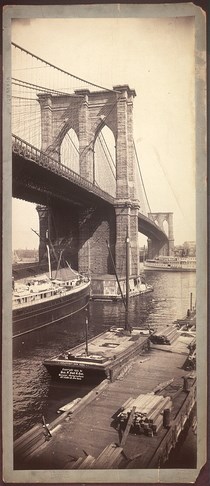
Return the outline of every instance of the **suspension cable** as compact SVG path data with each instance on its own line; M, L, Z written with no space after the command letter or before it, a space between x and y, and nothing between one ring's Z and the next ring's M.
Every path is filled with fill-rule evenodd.
M69 96L69 93L66 93L61 91L55 90L51 88L46 88L42 86L38 85L32 83L17 79L18 78L12 78L12 84L26 88L31 89L37 90L38 87L40 91L41 90L48 93L52 93L50 92L60 95L65 95Z
M115 174L114 173L113 169L111 165L106 152L102 142L101 137L100 138L101 132L98 137L100 143L105 156L108 163L111 171L114 178L116 178Z
M59 70L59 71L80 81L98 88L102 89L106 91L113 92L120 92L118 91L113 89L105 88L92 82L90 82L73 74L66 71L60 68L34 54L24 48L13 42L11 44L16 48L17 48L36 59L53 68Z
M72 139L70 135L69 134L68 132L67 134L68 138L69 138L71 143L78 154L79 154L79 151Z
M115 168L116 168L115 163L113 159L112 155L107 144L104 136L101 130L100 134L102 138L104 143L105 143L106 148L108 152L114 167Z
M139 172L141 180L142 185L146 199L147 203L150 213L151 213L151 210L147 195L143 179L141 172L139 161L136 149L135 143L133 140L134 149L137 162Z

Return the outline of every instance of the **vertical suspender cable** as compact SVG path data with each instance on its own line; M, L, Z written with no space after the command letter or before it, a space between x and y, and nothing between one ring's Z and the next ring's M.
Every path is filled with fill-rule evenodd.
M142 176L141 172L140 167L139 161L137 153L136 148L134 141L133 140L134 149L135 153L138 166L140 176L142 185L146 199L147 203L150 213L151 213L151 210L147 195L145 187Z

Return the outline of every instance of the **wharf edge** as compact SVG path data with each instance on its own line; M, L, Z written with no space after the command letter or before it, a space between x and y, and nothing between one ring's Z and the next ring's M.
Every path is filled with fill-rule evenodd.
M36 426L15 442L15 468L32 469L62 469L76 469L76 461L79 469L94 469L94 462L109 445L107 454L111 452L110 461L104 465L104 469L122 468L154 468L163 466L171 450L176 444L180 434L196 402L196 384L195 373L183 370L183 365L187 358L187 351L180 350L175 343L170 350L160 346L153 345L150 351L134 358L130 361L122 374L113 383L106 379L76 404L71 413L65 412L48 426L50 435L46 438L46 430L41 424ZM114 417L121 406L129 396L141 393L151 393L161 382L166 382L165 392L174 394L174 409L170 429L163 429L156 437L136 436L130 433L122 450L120 451L119 432L114 425ZM188 377L191 387L186 391L183 387L183 377ZM111 456L116 458L116 462L111 461ZM117 454L115 447L119 447ZM90 458L84 462L87 457ZM138 457L134 457L136 453Z

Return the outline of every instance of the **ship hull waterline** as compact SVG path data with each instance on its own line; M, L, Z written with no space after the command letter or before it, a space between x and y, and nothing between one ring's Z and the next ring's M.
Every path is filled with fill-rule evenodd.
M122 301L122 299L121 295L117 294L119 295L106 294L108 295L102 294L91 294L90 296L90 300L94 300L109 301L118 302ZM154 290L153 288L149 288L143 291L132 292L129 297L132 298L138 297L153 292Z
M52 300L45 301L32 305L13 310L13 339L32 332L62 321L83 309L88 305L89 299L89 284L80 289L78 287L77 292L70 292L65 295Z
M144 270L147 271L154 271L171 272L196 272L196 269L194 268L184 268L162 267L148 266L144 265Z

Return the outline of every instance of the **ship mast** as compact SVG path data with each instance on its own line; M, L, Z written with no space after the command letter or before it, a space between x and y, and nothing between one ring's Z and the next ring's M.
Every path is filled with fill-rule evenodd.
M130 245L129 230L127 226L126 239L126 290L126 294L125 299L123 293L117 273L113 258L108 241L106 241L109 252L117 281L120 292L125 309L125 324L124 328L127 333L127 331L131 332L131 328L129 322L129 312L130 292L129 280L130 274Z
M110 246L107 240L106 241L106 242L110 256L114 270L115 274L119 289L122 299L123 303L126 309L126 301L125 301L122 289L120 283L117 273L116 268L113 257L111 251Z
M52 279L51 263L50 252L49 246L50 245L46 244L47 249L48 261L49 274L49 278Z

